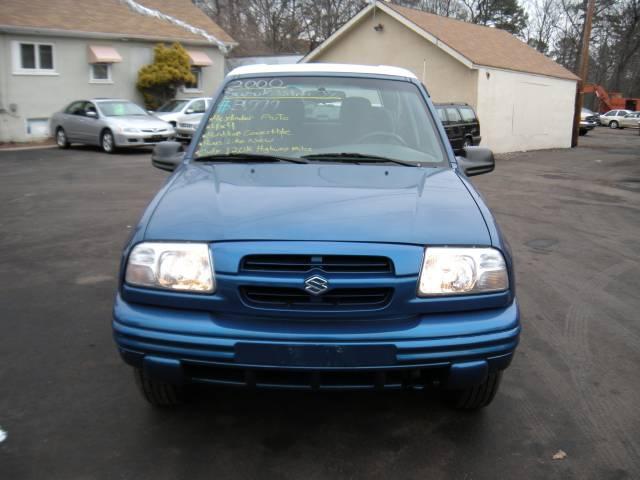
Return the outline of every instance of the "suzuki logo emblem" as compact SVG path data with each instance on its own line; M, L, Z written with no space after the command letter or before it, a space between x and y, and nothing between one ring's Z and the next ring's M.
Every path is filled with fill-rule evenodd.
M326 292L329 288L328 280L323 277L318 275L314 275L306 279L304 282L305 288L304 286L305 291L306 291L313 295L319 295Z

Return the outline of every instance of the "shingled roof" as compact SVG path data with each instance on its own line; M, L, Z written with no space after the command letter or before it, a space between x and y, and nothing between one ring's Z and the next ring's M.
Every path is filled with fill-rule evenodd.
M353 26L373 8L379 9L395 18L458 58L470 66L484 66L572 80L578 80L577 76L565 68L528 45L507 31L496 28L478 25L429 13L422 11L385 2L378 1L363 9L360 13L317 48L304 58L309 60Z
M219 42L224 45L232 45L236 43L227 33L189 0L136 0L132 2L121 0L1 0L0 15L0 29L33 29L43 33L58 31L80 33L113 35L139 39L162 40L190 42ZM131 6L137 4L175 19L183 25L152 15L141 13ZM205 31L209 38L198 31Z
M388 3L389 7L420 28L429 33L477 65L487 66L575 80L579 79L573 73L520 40L509 32L496 28L482 26L413 9Z

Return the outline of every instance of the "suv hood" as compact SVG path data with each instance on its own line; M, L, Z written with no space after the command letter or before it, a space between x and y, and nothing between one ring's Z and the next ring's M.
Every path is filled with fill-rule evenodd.
M191 163L179 170L149 208L153 210L146 227L145 240L223 241L244 240L294 240L371 242L430 244L490 245L491 241L485 221L472 197L454 170L371 165L320 164L297 165L287 164L220 164L212 165Z

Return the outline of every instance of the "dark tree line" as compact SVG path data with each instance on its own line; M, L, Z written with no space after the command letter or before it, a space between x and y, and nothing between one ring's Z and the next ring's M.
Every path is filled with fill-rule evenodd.
M237 56L248 55L294 53L307 53L323 41L367 4L367 0L192 0L235 38L241 45L232 53ZM571 70L576 72L587 0L395 0L394 3L457 19L507 30ZM596 10L590 42L590 68L588 81L601 84L610 91L621 91L627 96L640 96L640 0L596 0Z

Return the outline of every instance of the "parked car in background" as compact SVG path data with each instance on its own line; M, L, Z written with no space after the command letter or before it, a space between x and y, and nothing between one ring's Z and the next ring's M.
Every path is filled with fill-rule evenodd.
M594 129L597 125L595 118L596 118L592 111L586 108L582 108L580 118L579 135L586 135L590 130Z
M620 119L619 128L639 128L640 116L640 111L636 112L632 112L626 115Z
M462 152L463 148L469 146L476 146L480 144L481 138L479 121L472 107L465 103L441 103L435 105L440 119L443 125L454 152L458 153Z
M183 142L189 142L193 136L201 121L205 113L200 113L198 114L194 114L184 115L178 119L176 129L176 140Z
M156 117L169 123L174 127L177 127L178 119L184 116L203 114L210 104L211 100L210 98L200 97L201 98L185 99L177 99L171 100L163 105L158 110L151 112Z
M583 107L581 112L584 112L586 117L592 117L592 120L595 121L595 122L597 126L601 125L600 118L600 114L589 109Z
M120 99L102 99L78 100L71 103L64 109L54 114L51 119L50 126L57 144L61 148L67 148L73 143L77 143L100 146L106 153L112 153L119 147L132 147L149 146L174 138L175 132L172 126L166 122L154 117L141 107L131 101Z
M180 402L190 382L241 387L309 390L348 390L441 387L454 407L472 411L489 405L498 390L502 373L510 364L518 343L520 325L511 252L496 222L468 177L491 172L496 164L490 149L466 146L464 156L454 157L425 88L412 72L397 67L313 64L255 65L237 68L229 74L202 129L188 148L178 142L164 142L153 148L152 165L173 172L149 206L124 249L113 315L114 338L123 360L133 367L141 395L154 406L170 406ZM339 103L339 116L314 116L313 104Z
M600 116L600 121L603 126L608 126L614 129L620 127L620 120L626 116L627 114L632 113L630 110L611 110Z

